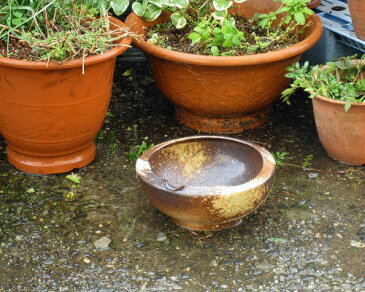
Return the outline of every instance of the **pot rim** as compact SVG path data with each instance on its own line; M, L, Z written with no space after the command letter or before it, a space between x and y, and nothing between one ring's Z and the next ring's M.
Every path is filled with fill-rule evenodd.
M136 163L136 169L137 175L144 181L155 188L175 195L185 195L191 196L198 195L202 197L208 196L210 197L214 196L229 195L246 191L252 189L254 189L266 183L275 173L275 169L276 163L274 158L270 152L264 148L254 143L239 139L230 137L222 136L196 135L198 136L192 136L170 140L157 145L147 151L139 157ZM263 162L260 172L253 178L249 181L242 184L231 186L212 186L208 187L204 186L187 186L181 189L173 191L166 188L163 188L150 177L145 172L152 172L149 160L153 154L173 144L189 141L203 140L205 139L231 141L249 146L259 153ZM204 194L208 188L209 190L208 194L204 196Z
M348 103L347 102L336 100L335 100L321 96L322 95L316 95L315 98L316 99L326 102L336 104L343 106L346 106L344 105ZM365 107L365 102L358 102L356 103L352 103L352 106L356 106Z
M212 56L193 54L174 51L159 47L149 43L143 40L134 38L133 43L144 52L160 58L178 62L197 65L214 66L232 66L253 65L272 62L290 58L301 54L313 46L318 42L322 34L323 28L320 18L314 13L308 17L311 22L312 20L313 31L304 39L295 45L282 49L271 52L250 55L242 56ZM155 22L149 22L145 21L132 12L126 19L126 23L131 29L133 32L133 26L137 25L137 21L147 24L152 24Z
M0 57L0 66L4 66L11 67L27 69L42 70L55 70L75 68L85 66L93 65L110 59L116 57L125 51L130 47L133 37L129 36L118 41L118 46L109 50L102 54L92 56L85 58L84 62L80 59L68 61L62 63L54 62L35 61L17 60L9 58L4 57ZM109 18L112 23L119 26L128 28L128 26L124 23L118 19L110 16Z

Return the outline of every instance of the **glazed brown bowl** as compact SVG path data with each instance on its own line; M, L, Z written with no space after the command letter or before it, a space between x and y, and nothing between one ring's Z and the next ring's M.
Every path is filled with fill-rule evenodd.
M242 223L242 218L256 209L264 202L274 182L275 162L271 154L263 148L255 144L238 139L219 136L194 136L175 140L159 144L142 155L137 161L136 166L137 176L145 194L153 206L170 217L177 224L188 229L201 231L226 229Z

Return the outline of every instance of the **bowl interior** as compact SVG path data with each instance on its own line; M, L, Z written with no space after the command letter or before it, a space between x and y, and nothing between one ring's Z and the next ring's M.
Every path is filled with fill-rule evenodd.
M259 151L253 147L245 143L221 138L202 138L175 142L159 149L150 156L149 161L153 172L175 186L233 186L245 183L256 177L263 167L263 159Z

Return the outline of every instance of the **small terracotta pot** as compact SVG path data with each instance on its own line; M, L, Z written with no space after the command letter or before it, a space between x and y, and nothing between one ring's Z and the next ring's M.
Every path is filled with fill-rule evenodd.
M267 150L259 146L249 142L234 138L215 136L193 136L169 141L156 146L142 155L137 161L136 165L137 175L145 194L152 205L162 212L170 216L175 223L187 229L203 231L212 230L219 230L234 227L242 222L242 218L257 209L265 200L274 182L275 160Z
M133 43L145 53L150 62L156 83L164 95L177 106L177 119L188 127L205 132L224 133L233 133L260 126L267 120L269 106L289 84L289 80L285 77L286 67L299 60L303 52L312 47L321 38L322 26L317 15L310 15L311 24L306 30L303 36L303 40L293 46L272 52L254 55L229 57L217 56L207 56L177 52L162 48L151 44L143 40L135 39ZM238 5L234 12L240 15L250 17L257 12L264 13L275 10L280 6L279 2L256 0L248 0ZM140 34L145 34L145 28L168 20L168 16L164 15L154 22L147 22L132 13L126 20L126 24L134 31Z
M365 0L348 0L348 5L350 12L351 17L354 30L359 39L365 41Z
M328 155L334 159L344 163L355 165L361 165L365 164L365 103L354 103L347 113L344 108L346 102L332 100L321 96L317 96L312 101L317 131L321 142Z
M96 151L94 137L101 128L110 100L116 57L127 49L131 42L131 38L126 38L119 41L120 46L114 48L101 55L88 57L84 60L85 74L82 74L82 60L69 61L62 64L41 62L22 61L5 58L0 58L0 132L4 137L7 143L7 156L10 163L20 170L31 173L40 174L50 174L66 172L85 166L95 159ZM126 26L116 18L111 18L112 27Z

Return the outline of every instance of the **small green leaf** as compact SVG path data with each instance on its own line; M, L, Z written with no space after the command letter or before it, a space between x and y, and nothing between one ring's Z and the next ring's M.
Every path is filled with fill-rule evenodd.
M267 240L271 242L280 242L284 243L288 241L287 240L282 238L268 238Z
M350 102L348 102L346 103L344 108L346 112L348 112L352 105L352 103Z
M67 175L66 178L67 179L75 183L79 184L81 180L81 177L79 175L75 174L69 174L71 175Z
M178 13L173 13L171 16L171 21L174 26L178 29L184 28L187 23L187 22L184 16L183 16Z
M212 46L211 48L211 52L214 56L218 56L219 54L219 50L217 46Z

